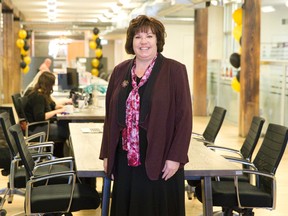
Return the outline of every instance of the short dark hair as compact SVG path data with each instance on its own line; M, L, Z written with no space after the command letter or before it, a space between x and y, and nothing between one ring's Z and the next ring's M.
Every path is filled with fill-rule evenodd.
M145 15L140 15L130 21L129 26L127 30L126 39L125 49L127 53L128 54L132 54L134 55L135 53L133 49L133 39L136 33L140 31L147 32L149 28L150 28L152 32L156 35L157 41L157 52L162 52L165 42L165 38L166 34L164 25L158 20L152 17L149 17Z

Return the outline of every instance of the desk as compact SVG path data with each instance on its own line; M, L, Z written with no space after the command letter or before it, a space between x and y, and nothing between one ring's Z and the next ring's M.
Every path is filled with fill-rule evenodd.
M73 113L71 114L57 114L57 120L61 121L62 120L70 121L75 122L85 122L89 121L94 122L104 122L105 116L105 108L103 107L97 107L89 106L86 108L84 108L80 110L79 109Z
M104 182L102 194L103 194L102 201L102 211L101 216L108 216L109 211L110 193L110 187L111 181L106 176L103 169L103 161L99 159L101 143L102 139L102 133L83 133L81 129L84 128L96 128L103 127L103 123L69 123L70 137L70 141L73 152L78 177L104 177Z
M185 179L189 180L196 176L203 177L203 212L205 216L213 216L212 194L211 183L211 177L218 176L224 176L241 175L242 173L241 168L228 161L213 151L204 146L203 143L191 139L191 142L188 154L190 162L185 165ZM100 151L102 137L102 133L82 133L81 128L91 127L89 128L102 127L102 123L69 123L69 127L71 136L71 140L75 161L77 173L79 177L105 177L103 170L103 161L98 159ZM102 210L102 216L107 216L109 211L110 183L109 179L105 178L104 182Z
M191 141L188 153L189 158L189 162L185 166L185 179L190 180L196 177L203 177L202 182L203 211L203 215L209 216L213 216L213 206L211 181L211 177L218 176L227 176L242 175L242 169L230 162L220 155L213 151L209 149L201 142L195 140L195 139L191 138Z

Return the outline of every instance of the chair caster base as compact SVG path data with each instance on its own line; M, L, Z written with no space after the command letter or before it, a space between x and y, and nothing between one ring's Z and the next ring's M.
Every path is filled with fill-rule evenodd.
M1 209L3 210L0 210L0 216L6 216L7 212L5 209Z

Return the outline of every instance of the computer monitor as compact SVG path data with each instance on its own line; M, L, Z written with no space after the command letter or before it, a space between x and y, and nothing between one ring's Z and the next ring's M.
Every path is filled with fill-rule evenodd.
M70 90L67 82L67 73L59 73L58 76L58 84L59 90L64 90L62 91L66 90Z
M76 68L67 68L67 84L70 90L71 89L75 89L79 87L79 75Z
M63 90L63 91L67 90L76 89L79 87L79 76L76 68L67 68L67 72L65 73L59 73L58 76L58 84L59 90Z

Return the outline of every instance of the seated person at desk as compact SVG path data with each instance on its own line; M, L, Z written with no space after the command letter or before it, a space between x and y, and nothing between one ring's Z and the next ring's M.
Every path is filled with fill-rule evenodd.
M41 74L35 86L28 95L28 100L27 104L25 108L25 113L27 117L29 122L41 121L48 120L52 120L56 115L65 111L63 105L58 105L52 100L51 95L53 92L53 86L55 83L55 76L50 72L46 71ZM69 135L69 131L67 122L58 122L54 119L57 122L50 122L49 135L48 140L56 142L55 149L60 149L60 153L56 150L57 156L63 156L63 147L65 142Z
M51 72L53 74L55 73L50 70L50 67L52 63L51 59L47 58L46 58L42 64L40 66L37 73L33 79L28 85L23 92L23 95L26 96L30 93L37 83L39 78L42 73L46 71L47 72ZM68 99L64 99L58 100L56 99L51 96L53 100L56 104L61 105L67 104L72 104L72 100L67 98Z

